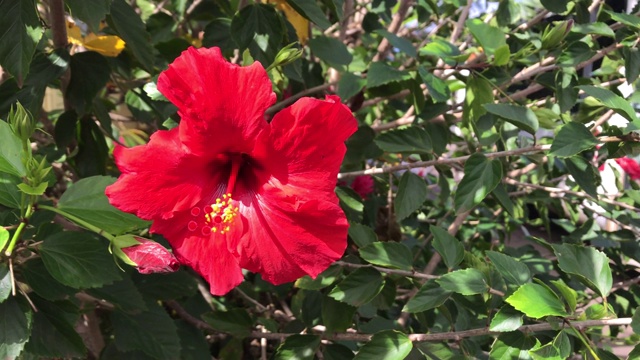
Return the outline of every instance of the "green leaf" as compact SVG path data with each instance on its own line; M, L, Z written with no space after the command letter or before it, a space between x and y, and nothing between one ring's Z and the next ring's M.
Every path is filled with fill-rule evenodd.
M456 210L458 214L468 211L472 209L483 201L486 196L499 184L502 179L502 166L499 160L490 160L480 153L474 153L466 162L464 168L464 176L462 180L459 184L454 199Z
M575 104L578 98L579 92L575 86L577 85L577 77L574 70L573 72L565 70L557 72L555 80L556 98L561 112L569 111Z
M348 99L354 96L361 91L366 84L366 80L360 76L353 74L349 72L344 72L341 76L338 84L338 88L337 93L341 99Z
M385 29L378 29L373 32L385 37L392 46L402 51L411 57L417 57L417 52L415 48L412 43L408 40L404 38L398 36L390 32Z
M73 17L79 19L87 24L92 32L97 33L100 29L100 22L105 19L110 10L110 0L65 0L65 2L69 8Z
M312 0L285 0L289 5L301 15L311 21L317 25L323 30L327 30L332 24L327 19L327 17L322 10L318 5L316 1Z
M342 274L342 267L335 265L331 266L317 276L316 279L312 279L310 276L306 275L295 282L295 287L307 290L318 290L326 287L334 283L338 277Z
M367 303L373 299L382 289L384 285L383 279L380 273L372 268L366 267L357 269L346 277L331 290L329 296L339 301L358 307Z
M575 32L581 34L592 34L614 38L615 34L613 30L604 22L593 22L595 23L579 24L574 24L572 28L571 27L571 32Z
M496 66L503 66L508 64L511 57L511 54L509 46L505 44L497 48L494 52L494 57L492 63Z
M432 148L430 136L423 128L414 126L403 129L388 131L375 138L376 145L386 152L397 153L405 153L428 154L432 153Z
M47 182L38 185L34 187L28 185L24 183L18 184L17 187L24 193L28 195L30 195L39 196L43 194L48 186Z
M551 147L551 154L560 157L571 157L581 152L592 148L599 143L598 141L592 133L582 124L575 122L570 122L561 127L554 140Z
M523 325L523 318L521 313L517 311L512 307L508 305L504 305L494 316L491 322L489 327L490 331L503 332L508 332L517 330L521 326Z
M42 258L37 258L31 260L24 264L21 269L22 275L34 292L41 297L50 301L61 300L76 293L78 291L71 287L62 284L55 279L46 268Z
M375 62L370 65L367 75L367 87L372 88L383 85L393 82L396 82L410 79L410 75L408 71L400 70L383 62Z
M253 57L262 61L269 59L266 63L270 63L276 55L285 32L284 28L284 24L273 6L262 4L250 4L241 9L233 18L231 24L231 36L242 50L249 48ZM262 54L266 54L262 60Z
M425 55L429 55L444 59L446 61L448 60L456 62L452 58L460 55L460 51L457 46L454 45L449 42L439 38L435 38L422 48L419 50L420 54Z
M541 318L547 316L566 316L567 314L562 303L554 293L546 287L532 283L528 283L523 285L510 296L505 301L516 309L522 312L529 317L534 318Z
M286 338L284 342L281 343L273 357L274 360L287 360L291 359L302 360L308 359L309 360L313 360L315 356L315 353L319 347L321 339L319 336L311 335L304 335L296 334Z
M640 74L640 49L636 48L630 48L624 47L622 51L625 62L625 78L628 83L633 83L637 79Z
M423 81L435 103L448 101L451 96L451 92L446 82L438 77L435 76L431 73L425 68L419 65L418 70L419 74Z
M354 360L394 360L403 359L411 352L413 345L410 339L404 334L397 331L390 330L386 330L377 333L372 336L371 340L362 346L354 358Z
M79 315L76 307L68 301L56 303L44 301L36 298L34 301L38 311L33 316L32 332L29 341L24 350L30 354L46 358L84 358L86 354L87 350L80 335L75 331L74 326L78 319Z
M111 323L113 327L113 332L118 349L125 351L139 350L156 359L176 359L180 357L180 343L175 324L164 309L154 304L148 310L133 314L123 312L116 310L111 313Z
M535 339L518 331L502 334L501 334L492 345L490 353L490 359L508 360L517 359L529 359L531 358L527 351L535 345Z
M426 199L427 197L427 186L424 180L410 171L406 171L402 176L398 185L398 191L394 200L394 207L397 220L400 221L407 217L420 208Z
M203 319L216 330L234 335L242 338L249 335L253 325L253 321L245 309L237 308L235 309L231 309L227 311L215 311L203 315Z
M32 314L29 309L24 310L19 305L15 297L12 296L0 303L0 319L3 319L0 323L0 359L14 359L20 354L29 338L31 332Z
M9 208L20 209L21 207L21 195L18 189L17 185L21 183L21 179L17 176L11 175L5 173L0 176L0 204ZM2 127L1 123L0 127Z
M347 347L343 345L337 344L324 344L324 348L323 355L325 360L350 360L354 358L354 353Z
M486 111L484 104L493 103L493 88L490 82L480 77L469 77L467 81L466 94L463 106L463 118L464 122L469 123L476 122Z
M626 359L628 360L632 360L640 358L640 344L638 344L634 346L634 347L629 353Z
M433 279L427 281L419 290L414 297L409 300L402 310L404 312L414 313L421 312L435 308L443 304L450 296L452 292L446 290L442 287Z
M531 274L529 268L523 263L507 255L493 251L486 251L485 254L491 261L494 266L507 282L517 285L522 285L531 282Z
M586 94L595 98L599 101L606 107L611 109L631 122L638 128L640 128L640 120L637 116L635 111L629 102L620 96L609 90L599 87L587 85L577 87L586 93Z
M534 360L553 359L567 359L571 354L572 346L568 336L565 331L560 331L553 341L544 345L539 347L537 346L530 350L529 353L533 358Z
M3 263L0 263L0 303L6 300L10 295L12 291L12 283L11 274L7 265ZM7 230L1 227L0 228L2 229L8 234ZM0 229L0 238L3 235Z
M603 11L610 16L612 20L619 22L625 25L640 29L640 18L634 14L618 13L613 11L607 10Z
M341 332L345 331L353 325L353 316L356 312L356 308L352 306L336 300L325 295L323 298L321 311L322 315L322 322L326 327L326 333L337 332Z
M58 208L65 212L115 235L121 234L136 229L148 226L148 222L142 220L133 215L121 211L110 205L108 199L104 193L107 186L113 184L116 179L108 176L95 176L80 180L68 189L62 196L58 204Z
M600 180L601 178L598 170L589 162L581 156L575 156L565 159L566 166L576 183L588 194L596 198L598 197L597 188L600 184Z
M349 65L353 59L353 57L344 44L340 41L338 39L324 36L317 36L308 40L308 44L313 53L322 60L333 66L340 65Z
M449 269L453 268L460 264L464 258L465 249L462 243L444 229L435 225L431 225L429 229L434 238L433 242L433 246L440 255Z
M365 260L372 264L392 268L407 270L411 270L412 268L413 256L410 249L402 243L392 242L375 242L371 244L359 249L360 256Z
M109 79L111 73L108 62L105 57L96 52L90 51L73 54L71 58L70 65L71 77L66 94L70 102L80 115L85 113L91 105L98 92L103 89Z
M142 67L149 72L153 73L154 65L154 60L153 51L149 34L147 33L145 25L140 17L130 5L124 0L113 0L111 4L110 15L107 19L109 24L120 38L126 42L126 45L131 51Z
M90 234L86 233L68 231L55 233L44 240L40 249L40 253L47 269L56 280L63 284L76 288L85 288L98 287L112 282L121 278L119 270L116 266L114 260L108 252L106 244Z
M7 245L9 241L10 235L9 231L3 227L0 227L0 254L4 249L6 245Z
M557 257L560 269L567 273L575 276L584 284L604 297L608 295L612 285L612 275L608 258L604 253L599 251L592 247L585 247L576 245L567 244L563 245L552 245L552 246Z
M640 307L637 307L634 312L633 316L632 317L632 321L630 325L634 333L639 334L640 336Z
M563 297L565 301L568 305L571 311L571 312L575 312L577 305L577 292L564 283L565 282L561 279L557 280L552 280L550 281L560 293Z
M520 129L533 134L538 130L539 124L538 119L534 112L527 107L516 105L498 103L500 104L485 104L484 107L487 111L494 114L511 123Z
M436 281L443 289L463 295L471 295L484 293L488 291L489 287L485 278L482 272L473 268L468 268L468 269L453 271L442 276Z
M180 270L176 272L165 274L141 274L135 271L132 277L138 289L145 298L151 298L161 300L172 300L192 296L198 291L198 285L196 279L185 270Z
M353 223L349 225L348 235L358 247L361 248L378 241L377 235L373 229L367 226L362 224Z
M506 45L505 34L499 28L491 26L476 18L477 19L470 19L465 22L465 26L479 43L487 54L493 55L496 50L497 49Z
M15 77L20 88L29 71L29 67L35 52L38 43L43 34L43 30L39 19L35 1L33 0L16 0L12 1L0 1L0 45L0 66L6 71Z
M2 140L0 143L0 172L11 174L20 177L26 176L26 169L23 163L23 159L26 155L23 148L21 140L13 132L9 124L4 121L0 121L0 137ZM4 179L3 175L0 179Z
M118 308L128 312L135 312L148 309L140 292L131 279L125 276L121 281L118 281L111 284L105 285L99 288L90 289L86 290L87 293L96 298L105 300L113 304Z

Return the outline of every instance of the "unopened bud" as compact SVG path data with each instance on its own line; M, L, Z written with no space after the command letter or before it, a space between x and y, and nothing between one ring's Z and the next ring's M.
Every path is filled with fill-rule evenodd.
M267 71L271 69L279 66L283 66L291 63L295 61L301 57L303 53L303 49L293 48L297 43L291 43L285 47L280 50L276 56L274 62L268 67Z
M542 41L542 49L550 49L554 48L560 44L568 34L572 27L574 22L571 18L570 20L565 21L557 23L554 27L548 26L543 33L541 41Z
M17 101L15 109L12 105L7 120L13 131L15 135L19 137L25 145L29 145L29 139L33 133L35 129L35 124L30 113Z

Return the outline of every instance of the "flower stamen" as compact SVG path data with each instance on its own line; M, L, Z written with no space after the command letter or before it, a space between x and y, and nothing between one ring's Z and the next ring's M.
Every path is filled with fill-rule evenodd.
M201 233L206 236L212 233L217 233L224 234L230 231L233 222L237 216L239 209L237 206L233 207L233 200L230 193L225 193L221 198L217 198L215 202L212 204L204 206L202 213L201 213L199 208L192 208L191 215L198 218L199 222L191 221L187 224L190 231L195 231L199 225L202 225Z

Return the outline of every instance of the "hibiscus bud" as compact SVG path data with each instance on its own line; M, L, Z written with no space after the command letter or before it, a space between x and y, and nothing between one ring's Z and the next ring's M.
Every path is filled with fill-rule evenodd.
M13 131L15 135L21 139L25 146L28 146L30 137L33 133L35 129L35 125L33 121L30 113L17 101L16 107L11 107L7 120Z
M139 244L122 248L120 249L135 265L141 274L162 273L168 273L177 271L180 265L172 253L163 246L156 242L139 237L135 237Z
M573 25L573 20L568 20L559 23L552 28L549 26L546 28L542 36L542 49L550 49L554 48L560 44L564 39L571 29Z
M298 49L293 47L297 43L291 43L285 47L280 50L276 56L274 61L267 70L280 66L283 66L293 62L301 57L302 53L303 53L302 49Z

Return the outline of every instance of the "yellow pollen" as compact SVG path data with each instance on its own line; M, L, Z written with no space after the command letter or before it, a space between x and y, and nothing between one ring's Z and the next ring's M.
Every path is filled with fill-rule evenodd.
M230 231L230 226L238 214L239 208L233 206L232 202L231 193L227 193L222 196L222 198L217 198L215 202L209 206L210 210L208 212L205 206L205 215L206 224L211 227L211 232L218 232L219 229L221 234Z

